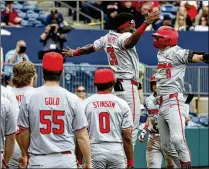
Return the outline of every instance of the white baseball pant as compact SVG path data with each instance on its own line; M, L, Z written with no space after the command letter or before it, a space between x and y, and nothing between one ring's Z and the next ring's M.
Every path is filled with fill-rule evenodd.
M162 150L170 156L172 156L173 160L177 163L177 159L179 159L181 164L181 168L191 165L191 159L190 152L187 145L185 137L185 118L188 117L189 111L189 105L185 103L185 99L181 93L175 93L177 94L168 95L161 97L160 98L160 111L158 119L158 127L160 135ZM173 151L172 146L173 145L176 151L177 152ZM178 163L177 167L180 164Z
M149 134L148 139L146 151L146 157L147 167L150 168L161 168L163 159L164 157L166 164L166 168L177 168L177 167L171 158L164 153L163 152L161 148L160 142L160 138L159 134Z
M137 138L139 129L139 124L141 112L141 108L139 96L138 89L138 87L135 81L131 80L123 80L121 81L124 91L118 92L114 92L114 94L127 102L132 111L133 117L133 130L132 135L133 141L133 145L135 145Z
M28 168L77 168L76 159L76 158L74 153L69 154L65 154L57 153L58 154L41 155L36 155L30 154L29 163Z
M124 153L123 144L121 143L101 143L99 144L91 144L92 162L92 167L95 168L109 168L107 169L113 168L111 169L118 168L126 168L125 163Z

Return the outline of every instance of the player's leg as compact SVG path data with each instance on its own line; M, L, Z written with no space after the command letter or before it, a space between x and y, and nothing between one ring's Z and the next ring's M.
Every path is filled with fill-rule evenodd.
M165 117L165 119L167 122L169 126L170 132L170 138L179 156L179 157L181 164L181 168L189 168L191 165L191 159L190 152L187 145L185 137L185 127L184 129L185 117L181 115L185 113L183 112L188 110L187 109L186 105L182 102L178 100L178 97L172 99L171 98L167 104L167 108L170 107Z
M157 127L159 131L160 136L160 140L161 152L162 150L163 154L167 154L166 155L171 157L176 167L177 165L179 169L181 167L179 159L178 154L175 149L170 139L170 134L169 127L163 116L163 112L164 114L162 107L160 110L160 113L157 120Z
M160 138L156 138L156 140L154 136L149 136L147 144L146 153L146 157L147 167L150 168L161 168L163 157L162 152L161 154L160 142Z

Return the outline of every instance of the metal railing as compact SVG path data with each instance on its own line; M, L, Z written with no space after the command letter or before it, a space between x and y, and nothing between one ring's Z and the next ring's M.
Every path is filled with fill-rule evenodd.
M94 74L97 69L104 68L109 68L109 66L107 65L91 65L87 63L80 64L78 65L72 63L68 63L64 65L64 74L62 78L61 77L60 85L68 90L75 93L75 89L76 85L81 84L85 86L88 94L91 94L96 92L96 88L94 87L93 82ZM196 95L197 96L208 96L209 91L208 82L208 70L209 70L207 66L188 66L185 73L185 93L191 93ZM143 91L145 96L149 96L152 92L150 88L150 84L149 84L151 76L155 73L156 73L156 66L146 66L145 64L145 70L143 84ZM35 64L37 75L38 73L38 86L41 86L43 84L42 73L42 68L41 64Z

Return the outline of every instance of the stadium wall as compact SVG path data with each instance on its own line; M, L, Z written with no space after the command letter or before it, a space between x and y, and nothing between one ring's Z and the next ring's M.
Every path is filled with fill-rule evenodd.
M11 32L11 36L2 36L2 40L1 42L4 49L4 53L11 49L15 48L16 42L22 39L27 42L27 52L32 62L36 63L40 63L37 57L37 53L42 47L39 40L41 32L44 32L44 28L7 28L5 29ZM192 50L201 51L208 51L208 32L180 32L179 45L184 48L188 48ZM84 30L73 30L67 34L68 41L64 46L69 46L73 48L77 48L77 47L92 43L95 40L106 34L108 31ZM152 45L152 41L151 32L146 32L142 37L140 43L138 43L136 48L139 55L140 61L148 65L157 65L157 60L156 56L157 52ZM103 51L86 56L71 58L66 61L70 61L76 64L82 63L99 64L105 65L108 64L107 61L106 55ZM203 65L205 64L200 64Z
M192 161L192 166L195 167L205 167L209 166L208 158L208 128L194 128L192 129L186 129L186 138L191 155ZM135 147L135 168L146 168L146 144L141 143L140 144L138 140L137 143ZM162 165L165 167L165 164Z

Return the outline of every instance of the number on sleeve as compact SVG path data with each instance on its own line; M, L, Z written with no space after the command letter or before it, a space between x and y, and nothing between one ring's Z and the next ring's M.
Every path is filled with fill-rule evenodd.
M113 47L107 47L107 53L109 54L110 60L110 65L115 66L113 65L118 65L118 61L116 56L115 51Z
M103 133L109 133L110 131L110 116L108 112L101 112L99 115L99 122L100 132Z
M63 134L64 132L64 121L61 119L58 118L64 116L64 111L52 110L54 111L48 110L41 110L40 113L40 123L46 125L46 127L44 128L40 128L40 133L43 134L51 134L49 133L58 134ZM52 123L60 127L57 128L55 128L53 127L52 129ZM52 117L52 122L50 119L46 119L46 116L50 117L51 115Z

